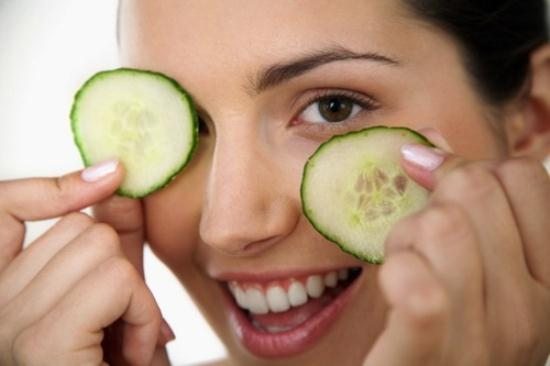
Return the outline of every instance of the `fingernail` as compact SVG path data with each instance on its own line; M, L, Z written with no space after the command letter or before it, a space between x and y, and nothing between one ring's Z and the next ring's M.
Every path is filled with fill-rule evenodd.
M162 319L160 330L165 344L175 339L175 335L173 331L165 319Z
M82 171L81 177L84 181L92 183L92 182L96 182L102 179L116 171L118 165L118 161L113 159L114 160L107 160L94 165L89 167Z
M405 160L413 164L429 171L432 171L436 169L442 164L445 159L445 153L437 148L431 148L423 145L415 144L406 144L401 147L401 152Z

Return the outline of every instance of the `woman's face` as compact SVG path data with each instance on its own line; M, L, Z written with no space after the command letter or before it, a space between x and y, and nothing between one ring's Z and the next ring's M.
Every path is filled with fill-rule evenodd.
M400 125L418 129L429 127L439 130L457 153L469 157L492 157L503 153L502 145L487 119L489 112L471 86L452 38L412 17L398 1L189 0L125 1L121 21L121 50L123 65L160 71L177 79L195 99L203 125L199 149L192 163L169 187L145 199L148 239L154 251L182 281L239 364L264 364L305 365L356 365L367 352L384 324L385 303L377 288L377 266L359 262L327 241L313 229L301 212L299 188L303 164L319 144L331 136L373 125ZM266 296L279 311L294 303L289 311L255 314L238 310L227 286L247 293L251 299L243 301L257 313L264 313ZM349 277L332 288L338 272ZM318 276L328 282L319 298L323 285ZM310 297L304 296L309 284Z

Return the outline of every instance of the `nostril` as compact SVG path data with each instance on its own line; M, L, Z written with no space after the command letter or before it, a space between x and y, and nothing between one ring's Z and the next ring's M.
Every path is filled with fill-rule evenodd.
M230 230L227 226L223 228L219 227L213 227L209 226L203 221L199 231L202 242L218 251L230 256L251 256L263 251L280 241L284 237L281 235L269 235L269 232L262 235L258 232L251 232Z
M270 247L274 245L281 240L282 236L278 235L274 236L261 240L251 242L245 245L242 250L243 254L250 256L266 250Z

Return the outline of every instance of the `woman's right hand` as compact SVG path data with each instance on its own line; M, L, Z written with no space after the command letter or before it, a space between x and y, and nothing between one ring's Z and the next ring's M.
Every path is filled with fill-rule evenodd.
M110 213L125 208L116 204L118 197L109 198L121 182L124 174L122 168L115 161L57 178L36 178L0 182L0 365L103 365L107 362L136 365L168 364L163 346L168 339L162 339L160 311L140 272L142 248L142 227L119 234L112 226L96 221L78 210L102 201L98 211L102 220L112 218L124 231L125 220ZM25 221L41 220L55 217L62 217L54 226L23 250ZM117 335L115 343L121 347L108 346L106 333ZM127 200L138 209L141 224L141 207L138 201Z

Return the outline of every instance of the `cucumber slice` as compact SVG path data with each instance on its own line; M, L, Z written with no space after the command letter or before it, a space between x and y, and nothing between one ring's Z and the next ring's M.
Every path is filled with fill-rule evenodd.
M349 253L360 259L373 263L382 263L384 258L384 241L393 224L401 218L422 208L428 199L428 191L409 178L400 166L400 147L407 143L417 143L433 146L425 137L408 128L377 126L343 135L335 136L320 146L307 162L304 168L301 187L302 208L305 215L317 231Z
M175 80L156 72L125 68L99 72L86 81L75 96L71 112L71 125L74 139L85 165L89 166L107 159L118 158L126 169L126 176L117 193L124 196L135 198L143 197L165 186L187 165L197 145L198 137L198 120L191 98Z

